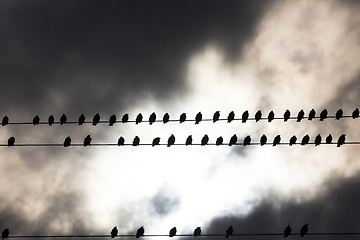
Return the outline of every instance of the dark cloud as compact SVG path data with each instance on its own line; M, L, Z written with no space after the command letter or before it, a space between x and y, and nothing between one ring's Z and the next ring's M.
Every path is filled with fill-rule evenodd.
M169 195L171 194L167 191L163 189L159 191L157 195L153 197L152 202L152 204L154 208L156 213L160 215L166 215L176 208L176 207L179 203L179 201L175 196Z

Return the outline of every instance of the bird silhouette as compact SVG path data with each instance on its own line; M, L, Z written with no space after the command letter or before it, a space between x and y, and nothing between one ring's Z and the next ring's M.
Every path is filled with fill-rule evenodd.
M315 142L314 140L315 146L316 146L320 145L322 140L322 138L320 134L318 134L315 138Z
M55 120L53 115L50 115L48 119L48 124L49 126L53 125Z
M96 126L100 121L100 116L98 112L95 116L94 114L92 125Z
M261 110L258 110L255 115L255 119L257 123L260 119L261 120L262 115Z
M207 134L205 134L202 139L201 142L201 146L204 146L208 144L209 138Z
M9 118L6 116L4 116L2 120L2 126L4 126L8 125L9 121Z
M140 237L144 236L144 231L145 231L143 226L139 228L136 233L136 238L140 238Z
M260 139L260 142L261 146L265 145L267 142L267 138L265 134L263 134Z
M182 113L180 116L180 121L179 119L180 123L182 123L186 121L186 113Z
M157 137L153 139L152 144L153 148L155 145L159 145L160 141L160 137Z
M176 227L173 227L169 232L169 237L174 237L175 236L177 231Z
M310 139L309 135L306 135L302 138L301 145L307 145L308 144Z
M216 142L216 146L222 145L223 143L223 139L221 136L217 138Z
M78 125L83 125L85 121L85 117L84 114L81 114L79 117L78 121Z
M2 233L2 239L8 238L9 237L9 233L10 233L8 228L5 228Z
M305 234L306 235L308 232L308 224L304 224L306 225L303 225L300 231L301 238L302 236L303 238Z
M142 122L143 118L143 117L141 113L139 113L136 118L136 124L138 124Z
M89 134L84 140L84 146L88 146L91 145L92 138L91 138Z
M201 235L201 229L202 228L198 227L194 230L193 236L196 237Z
M192 145L192 135L189 135L186 140L186 141L185 145L188 146L188 145Z
M171 135L168 139L167 147L169 147L175 143L175 137L172 133Z
M344 110L340 109L336 112L335 117L335 119L338 120L340 120L341 117L342 119L343 115L343 111Z
M67 120L67 116L64 114L60 117L60 125L66 124Z
M156 120L156 115L154 111L150 116L149 119L149 124L152 125Z
M65 147L69 147L71 144L71 139L69 136L65 138L63 145Z
M352 116L352 118L355 119L355 118L359 118L359 109L357 108L353 111Z
M315 118L316 113L314 109L312 109L309 113L308 120L310 120L310 121Z
M13 136L9 138L8 141L8 147L13 146L14 146L15 142L15 136L14 138Z
M228 238L228 237L233 235L233 227L231 226L229 226L226 231L225 234L226 232L226 236L224 237Z
M137 136L135 136L132 143L132 146L138 146L140 142L140 138Z
M283 116L284 116L284 122L288 121L289 117L290 119L290 114L291 114L289 110L286 110Z
M337 143L337 147L339 147L343 145L344 144L345 144L346 135L344 134L342 134L338 139Z
M229 123L233 121L235 117L235 113L232 111L228 114L227 121Z
M290 146L294 145L295 143L296 145L297 137L295 135L291 137L289 143Z
M303 120L304 114L305 114L303 110L300 110L297 116L297 122L301 122L302 118Z
M247 121L249 116L249 112L246 110L242 115L242 123L246 123L246 121Z
M214 123L219 120L220 115L220 111L216 111L213 116L213 123Z
M125 139L123 137L119 137L118 142L118 146L123 146L125 142Z
M320 114L320 119L318 120L322 121L327 118L328 113L327 109L324 109Z
M170 121L169 120L170 117L168 113L165 113L163 117L163 123L165 124Z
M113 126L116 122L116 115L114 114L110 116L112 117L109 118L109 126Z
M40 121L40 118L37 114L33 119L32 121L33 125L38 125Z
M202 115L200 111L196 116L195 119L195 124L199 124L202 120Z
M282 136L278 135L274 138L273 142L273 146L275 146L279 144L281 140L281 137Z
M333 138L331 134L330 133L326 139L326 144L331 144L332 142L332 140Z
M251 137L250 136L246 136L243 142L243 146L246 146L251 144Z
M127 123L129 119L129 116L126 112L122 117L122 123Z
M235 145L236 144L238 139L235 133L231 138L229 142L229 146Z
M274 119L275 115L273 111L270 111L268 115L268 122L270 122Z
M288 237L291 233L291 229L290 225L287 225L287 226L284 231L284 238Z
M116 225L111 231L111 238L115 238L118 234L118 230Z

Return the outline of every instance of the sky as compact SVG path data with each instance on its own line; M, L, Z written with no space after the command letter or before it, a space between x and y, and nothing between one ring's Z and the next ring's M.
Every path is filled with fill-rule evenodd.
M89 122L97 112L103 121L115 114L119 120L127 112L133 121L140 112L146 121L154 111L161 120L164 113L169 113L171 119L178 119L183 112L192 120L200 111L204 118L211 118L216 110L223 119L233 110L238 119L246 109L252 118L259 109L266 116L272 110L278 118L288 109L294 117L302 108L307 116L312 108L319 114L325 107L332 117L340 107L347 116L360 104L360 2L348 0L226 1L110 1L80 0L50 1L1 0L0 5L0 117L8 116L11 122L31 122L36 114L45 122L51 114L58 121L62 113L75 122L82 113ZM359 204L360 165L356 159L360 152L358 145L345 145L339 148L335 145L281 146L152 146L34 147L0 147L0 229L9 228L12 235L108 234L115 225L122 234L133 234L142 225L146 234L167 234L175 225L180 233L191 233L199 225L204 233L224 233L229 225L234 226L234 233L281 233L289 223L296 233L305 223L309 224L309 232L356 232L360 229ZM312 143L317 134L334 136L334 141L342 134L346 134L346 141L360 141L357 119L346 118L307 121L248 121L218 122L204 121L197 125L193 122L143 123L83 125L8 125L0 128L0 144L6 144L9 137L14 136L17 143L62 143L68 135L74 143L81 143L90 133L93 143L116 143L120 135L130 144L135 136L139 136L142 143L150 143L157 136L163 145L172 133L176 138L175 143L185 143L187 136L192 135L194 143L199 143L206 133L213 144L220 135L226 144L234 133L240 144L248 134L256 143L264 133L270 142L279 133L284 143L295 134L299 140L308 133ZM325 239L319 235L307 238ZM280 239L276 236L262 239Z

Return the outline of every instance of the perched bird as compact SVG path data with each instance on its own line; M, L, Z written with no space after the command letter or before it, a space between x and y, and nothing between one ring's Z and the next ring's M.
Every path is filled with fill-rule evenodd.
M200 111L196 116L195 120L195 124L199 124L202 120L202 115Z
M216 111L213 116L213 123L214 123L219 120L220 115L220 111Z
M216 142L216 146L222 145L223 141L223 139L221 136L217 138Z
M168 113L165 113L163 117L163 122L164 124L170 121L169 120L170 117Z
M330 133L326 139L326 144L331 144L332 142L332 140L333 138L331 134Z
M175 143L175 137L172 133L171 135L168 139L167 147L169 147Z
M141 113L139 113L136 118L136 124L138 124L142 122L143 118L143 117Z
M262 115L261 110L258 110L255 115L255 119L257 123L260 119L261 120Z
M268 122L271 122L273 120L275 116L273 111L270 111L268 115Z
M229 142L229 146L235 145L236 144L238 139L235 133L231 138Z
M194 230L193 236L196 237L201 235L201 229L202 228L198 227Z
M139 228L136 233L136 238L140 238L140 237L144 236L144 227L143 226Z
M318 120L322 121L327 118L328 113L327 109L324 109L320 114L320 119Z
M91 144L92 139L89 134L84 140L84 146L92 145Z
M289 117L290 119L290 114L291 114L289 110L286 110L283 116L284 116L284 122L288 121Z
M100 121L100 116L98 112L95 116L94 114L93 121L92 125L96 126Z
M152 146L159 145L160 141L160 137L155 137L157 138L154 138L152 142Z
M125 139L123 137L119 137L118 142L118 146L123 146L125 142Z
M242 123L246 123L247 119L248 121L249 114L247 110L242 114Z
M235 117L235 113L232 111L228 114L227 121L229 123L233 121Z
M49 126L53 125L55 120L53 115L50 115L48 119L48 124Z
M279 144L281 140L281 137L282 136L278 135L274 138L273 142L273 146L275 146Z
M64 114L60 117L60 125L66 124L67 120L67 116Z
M315 141L313 142L315 142L315 146L317 146L321 144L322 138L320 134L319 134L315 137Z
M180 121L179 119L180 123L182 123L186 121L186 113L182 113L180 116Z
M149 124L152 125L156 120L156 115L154 111L150 116L149 119Z
M202 139L201 142L201 146L204 146L208 144L209 138L207 134L205 134Z
M111 238L115 238L118 234L118 230L116 225L111 231Z
M2 239L8 238L9 236L9 229L7 228L5 228L2 233Z
M339 119L343 117L343 111L344 110L340 109L336 112L335 119L337 120L341 120Z
M173 227L169 232L169 237L174 237L175 236L177 231L176 227Z
M78 125L83 125L85 121L85 117L84 114L81 114L79 117L78 121Z
M138 146L140 142L140 138L137 136L135 136L132 143L132 146Z
M355 118L359 118L359 109L357 108L353 111L352 116L352 118L355 119Z
M246 146L251 144L251 137L250 136L246 136L243 143L243 146Z
M310 121L315 118L316 113L314 109L312 109L309 113L308 120L310 120Z
M291 229L290 225L287 225L287 226L284 231L284 238L288 237L291 233Z
M114 113L109 119L109 126L113 126L116 122L116 116Z
M296 144L297 138L294 134L290 139L289 144L291 146L295 144Z
M4 116L2 120L2 126L4 126L8 125L9 121L9 118L6 116Z
M304 114L305 114L303 110L300 110L297 116L297 122L301 122L302 118L303 120Z
M33 119L32 121L33 125L38 125L40 121L40 118L37 114Z
M126 112L122 117L122 123L127 123L129 119L129 116Z
M308 232L308 224L304 224L306 225L303 225L300 231L301 238L302 236L303 238L305 234L306 235Z
M339 147L345 143L346 136L347 135L343 134L338 138L337 145L337 147Z
M233 227L231 226L230 225L226 231L226 236L225 237L227 238L232 235L233 235Z
M302 138L301 145L307 145L308 144L310 139L309 135L306 135Z
M265 145L267 142L267 138L265 134L263 134L260 139L260 142L261 146Z
M13 136L9 138L8 141L8 147L13 146L14 146L15 142L15 136L14 138Z
M192 145L192 135L189 135L186 140L186 141L185 145L188 146L188 145Z
M63 145L65 147L69 147L71 144L71 139L69 136L65 138Z

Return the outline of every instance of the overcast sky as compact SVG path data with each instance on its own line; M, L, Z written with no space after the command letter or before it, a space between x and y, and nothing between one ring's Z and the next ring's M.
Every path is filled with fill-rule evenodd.
M325 107L333 117L340 107L347 116L360 104L360 4L356 1L294 1L103 1L83 0L49 1L1 0L0 5L0 118L7 115L11 122L31 122L36 114L45 122L52 113L57 121L65 113L70 121L76 121L82 113L89 122L97 112L106 121L114 113L119 119L127 112L133 121L140 112L146 121L154 111L160 120L167 111L172 119L177 119L184 111L191 120L200 110L204 118L212 118L215 111L220 111L222 119L232 110L238 119L246 109L252 118L261 109L264 117L273 109L276 117L282 117L287 108L294 117L303 108L306 116L313 107L318 115ZM289 223L297 233L303 224L309 223L309 232L356 232L360 228L359 211L359 146L346 144L338 149L336 145L304 146L209 146L69 147L0 147L0 229L9 228L12 235L53 234L108 234L116 224L120 233L133 233L141 226L145 226L145 234L166 234L175 225L180 233L192 233L196 226L201 226L204 233L223 233L230 224L236 233L281 233ZM78 126L74 124L56 125L9 125L0 128L0 144L6 144L9 136L15 136L16 143L62 143L68 135L74 143L81 143L89 133L95 143L116 143L121 135L129 144L137 134L143 143L151 143L155 137L160 137L160 143L166 143L169 136L174 133L177 143L184 143L188 135L192 135L194 143L199 143L206 133L213 144L220 135L226 144L233 134L237 134L240 144L248 134L256 143L264 133L270 142L279 133L285 143L295 134L299 140L308 133L312 143L317 134L334 136L334 142L343 132L349 141L360 141L357 119L345 118L338 121L333 119L296 121L224 122L184 122L125 124L117 123L111 127L106 124Z

